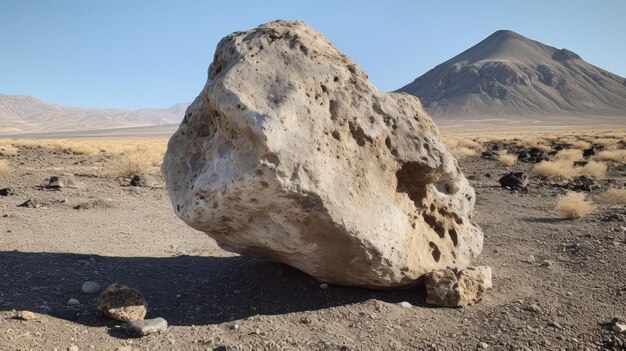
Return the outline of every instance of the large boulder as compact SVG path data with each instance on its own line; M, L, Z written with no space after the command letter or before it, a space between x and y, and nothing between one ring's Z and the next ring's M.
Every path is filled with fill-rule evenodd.
M454 158L444 147L438 130L415 97L401 93L383 93L373 87L364 73L320 34L302 22L275 21L244 32L235 32L220 41L209 69L207 84L188 109L178 130L170 139L162 170L175 213L189 225L208 234L225 250L285 263L301 270L324 282L367 287L392 287L416 284L425 273L448 268L464 269L482 249L483 233L472 221L475 195Z

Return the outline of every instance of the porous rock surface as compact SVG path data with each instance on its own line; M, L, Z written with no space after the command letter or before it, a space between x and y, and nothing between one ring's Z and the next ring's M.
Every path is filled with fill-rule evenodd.
M427 292L426 303L447 307L462 307L474 304L481 301L487 290L492 288L492 272L490 267L484 266L477 266L475 267L469 267L459 272L448 269L427 273L424 277L424 281Z
M301 270L324 282L347 285L383 288L416 284L425 273L451 267L462 269L482 250L483 234L472 221L475 195L454 158L446 150L436 127L423 110L417 98L404 93L383 93L373 87L364 73L320 34L302 22L275 21L245 32L236 32L222 39L217 47L205 87L189 108L178 130L170 139L162 170L175 213L191 226L210 235L223 249L285 263Z

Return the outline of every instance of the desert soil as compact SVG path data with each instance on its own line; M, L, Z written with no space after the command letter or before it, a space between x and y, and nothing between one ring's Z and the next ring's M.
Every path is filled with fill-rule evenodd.
M612 318L626 318L626 242L623 206L599 206L594 214L579 220L560 220L553 211L556 198L566 190L532 177L528 193L511 192L498 186L498 177L506 172L505 165L475 157L460 161L477 192L476 220L485 231L485 247L476 264L492 266L494 288L481 303L461 309L441 308L426 305L424 289L416 288L388 292L333 286L321 290L320 283L287 266L224 252L207 236L188 227L173 214L165 189L129 187L126 181L94 176L94 169L106 165L107 156L86 156L27 147L9 159L13 168L0 174L0 188L11 187L17 194L0 198L0 350L202 350L625 350L626 337L609 330ZM127 338L118 322L96 316L95 295L82 294L81 285L90 279L104 286L117 281L141 290L149 304L148 318L163 317L171 324L165 332L140 338ZM623 187L626 181L626 167L613 164L592 197L609 187ZM79 182L79 189L45 190L48 176L71 175ZM18 310L36 311L38 319L25 321L12 318ZM39 208L17 207L29 198L44 204ZM528 171L533 165L521 163L512 169ZM80 300L78 306L67 306L69 298ZM402 300L413 304L412 309L399 306Z

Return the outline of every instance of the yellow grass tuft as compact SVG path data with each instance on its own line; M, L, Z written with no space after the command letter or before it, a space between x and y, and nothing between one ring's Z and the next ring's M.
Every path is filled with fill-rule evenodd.
M504 151L499 155L498 159L502 164L508 166L512 166L516 164L517 160L517 156L515 155L509 154L505 151Z
M583 158L583 154L582 150L576 149L566 149L559 151L555 156L555 160L577 161Z
M592 146L591 145L589 142L582 140L579 140L571 142L572 147L575 149L583 150L588 149Z
M610 188L603 193L600 197L600 201L606 204L613 205L626 205L626 189L622 188Z
M603 178L607 170L607 165L602 162L593 161L593 160L588 162L585 166L581 167L579 171L579 175L584 175L593 177L598 178Z
M116 177L130 177L137 174L154 173L158 173L159 168L162 161L165 150L157 148L155 149L143 146L139 146L132 150L126 152L122 154L114 161L109 169L109 175Z
M602 161L606 161L620 163L626 163L626 150L607 150L603 151L600 151L594 158Z
M594 211L595 205L591 201L586 199L586 195L583 193L570 192L565 195L559 198L557 202L555 207L555 211L560 214L563 218L572 219L576 219L584 217L588 215Z
M9 168L9 164L7 160L0 160L0 172L3 172L8 170Z
M568 180L578 175L578 170L573 166L573 162L568 160L557 160L555 161L542 161L536 165L533 169L534 173L538 175L554 181Z

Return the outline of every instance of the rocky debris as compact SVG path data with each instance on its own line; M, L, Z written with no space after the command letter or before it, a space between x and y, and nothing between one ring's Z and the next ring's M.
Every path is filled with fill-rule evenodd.
M310 274L318 280L334 284L370 287L390 287L411 285L425 273L449 267L463 269L482 251L483 233L471 220L476 196L453 156L446 150L436 127L421 107L418 99L406 94L380 92L373 87L365 74L346 56L342 54L320 34L301 22L275 21L251 30L234 33L222 39L218 45L205 87L188 110L178 130L170 140L162 169L171 201L177 215L189 225L210 235L225 250L285 263Z
M491 268L486 266L479 266L475 267L470 267L457 273L450 269L446 269L429 273L424 276L425 284L427 291L426 302L430 304L448 307L462 307L474 304L480 301L487 290L492 288L492 275Z
M84 282L81 288L81 291L86 294L95 294L99 292L100 290L100 286L97 282L93 281L87 281L85 282Z
M155 333L164 331L167 329L168 325L167 321L164 318L158 317L150 319L139 320L127 322L123 327L124 330L127 335L140 337Z
M0 189L0 196L8 196L13 195L15 194L12 188L7 188L9 187Z
M78 346L76 345L70 345L67 349L67 351L78 351L80 350Z
M33 199L29 199L24 202L18 205L18 207L31 208L39 208L43 206L44 205L40 203L36 200Z
M579 176L573 178L562 186L563 188L574 191L580 191L589 192L596 188L596 184L593 178L586 176Z
M626 322L622 321L621 322L618 318L614 318L612 322L611 329L613 331L617 333L626 334Z
M500 154L498 151L488 150L481 152L481 158L488 160L497 161L500 155Z
M596 155L598 153L596 147L593 146L587 149L583 150L583 157L588 158L588 157Z
M110 285L102 292L97 301L97 308L100 314L106 317L122 321L129 321L140 320L145 317L147 310L147 304L141 293L137 290L121 284L115 283Z
M509 172L509 173L500 178L499 181L501 186L510 190L526 190L529 183L529 177L523 172Z
M46 188L51 189L72 188L77 188L77 186L74 180L65 177L57 176L51 176L49 179L48 186L47 184Z
M13 318L25 321L37 319L39 319L36 314L30 311L24 310L22 311L20 311L16 312Z
M92 200L81 202L73 206L72 208L78 210L85 210L99 208L111 208L113 207L112 200L108 199L94 199L96 200Z
M67 303L68 306L75 306L80 305L80 304L79 300L78 300L74 298L70 298Z
M140 187L149 187L153 188L156 187L160 187L162 184L154 176L147 174L140 174L138 175L134 175L131 180L130 183L131 186Z
M545 160L549 160L549 156L546 152L538 148L534 147L527 150L525 149L518 152L518 160L523 162L532 163L538 163Z

